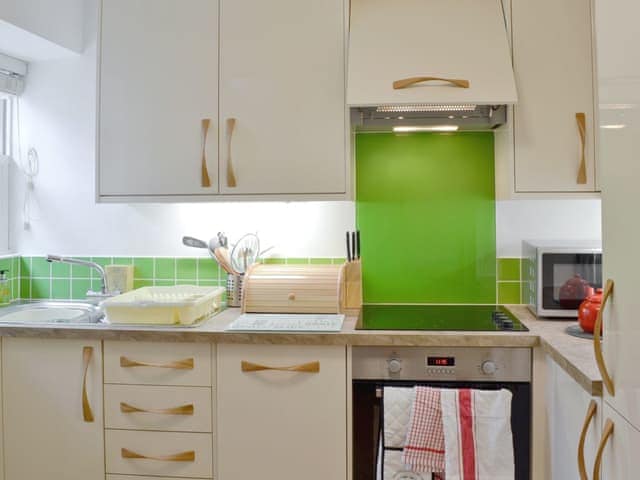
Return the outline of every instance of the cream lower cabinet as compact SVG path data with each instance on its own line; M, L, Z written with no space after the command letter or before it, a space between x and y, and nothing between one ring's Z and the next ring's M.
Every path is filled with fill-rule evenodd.
M218 424L217 449L217 478L224 480L270 479L287 480L343 480L347 478L347 403L346 348L342 346L321 346L241 345L219 344L217 350L217 420Z
M104 440L102 402L102 353L100 341L15 338L4 337L2 341L2 367L4 434L5 478L12 480L42 479L61 480L91 480L104 478Z
M593 480L635 480L640 477L640 431L621 416L607 404L605 404L603 434L600 440L602 446L601 467L595 470L589 478Z
M551 359L547 356L547 384L546 388L548 429L549 434L548 447L551 477L547 480L581 480L579 463L583 464L584 471L590 476L593 469L597 447L601 432L602 412L602 398L592 396Z

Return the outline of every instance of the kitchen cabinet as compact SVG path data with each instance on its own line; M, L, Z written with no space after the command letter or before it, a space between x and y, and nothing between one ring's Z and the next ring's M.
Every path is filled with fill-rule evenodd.
M601 457L601 467L589 477L593 480L629 480L637 478L640 470L640 435L640 430L632 425L609 406L605 404L604 411L604 432L600 441L603 447Z
M103 201L216 200L247 198L315 198L320 195L343 198L347 190L347 136L345 97L345 0L310 1L282 0L267 2L256 0L102 0L100 55L98 163L98 199ZM202 186L202 156L209 172L210 186ZM202 121L209 118L208 135L204 135Z
M217 443L218 477L225 480L243 480L251 478L277 478L281 480L296 480L302 477L308 480L347 479L347 397L346 350L344 346L244 345L220 344L218 348L217 403L218 438Z
M172 198L183 195L203 196L218 193L218 0L103 0L101 16L98 136L98 197L104 200L120 196L131 197L166 196ZM201 164L204 154L211 186L203 187ZM206 141L202 123L205 119L210 120Z
M100 341L78 340L64 340L4 337L2 341L2 364L5 478L15 480L52 478L53 479L80 480L104 478L104 440L102 405L102 353Z
M547 356L547 380L546 393L547 397L548 445L550 468L550 480L581 480L578 459L580 451L584 460L584 471L590 475L593 469L596 452L601 432L602 406L602 399L589 394L557 364ZM584 437L584 444L580 441Z
M634 16L640 15L640 4L632 0L599 0L596 4L596 20L598 61L598 91L602 123L600 145L601 155L607 159L602 170L603 279L611 279L603 299L604 336L603 343L604 361L599 363L606 388L603 399L635 428L640 430L640 376L637 369L640 364L640 325L637 320L640 303L637 278L640 267L640 226L632 213L638 203L638 186L640 182L640 165L637 158L640 147L640 64L637 57L629 58L623 51L640 40L640 33L634 23Z
M593 36L591 0L567 0L560 3L553 0L511 0L511 8L513 63L518 91L518 101L513 110L513 180L515 193L554 193L593 192L599 190L598 171L596 163L596 138Z

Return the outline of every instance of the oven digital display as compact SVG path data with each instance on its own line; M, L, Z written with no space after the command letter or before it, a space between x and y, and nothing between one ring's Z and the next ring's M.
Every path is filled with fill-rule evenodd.
M427 366L435 366L450 367L455 366L455 357L427 357Z

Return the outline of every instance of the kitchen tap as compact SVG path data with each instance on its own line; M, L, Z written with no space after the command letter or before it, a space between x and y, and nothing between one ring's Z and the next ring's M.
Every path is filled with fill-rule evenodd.
M95 269L99 273L101 284L100 292L96 292L90 289L87 293L87 297L107 297L119 294L117 291L109 292L106 285L106 271L102 266L94 262L68 257L48 254L46 258L47 262L57 262L75 265L80 265Z

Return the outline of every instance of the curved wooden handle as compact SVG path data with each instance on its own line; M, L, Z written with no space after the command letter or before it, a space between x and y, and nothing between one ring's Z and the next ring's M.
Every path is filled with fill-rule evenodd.
M144 459L160 461L181 462L195 462L195 451L188 451L177 453L178 454L155 456L143 455L127 449L122 447L121 452L122 458L135 459Z
M595 459L592 478L595 480L600 480L601 465L603 452L607 442L613 433L614 429L614 424L611 419L607 419L605 425L600 443L598 447Z
M232 138L236 122L236 118L228 118L226 121L226 132L225 130L227 153L227 187L236 187L237 185L236 178L233 166L231 151Z
M167 415L194 415L194 404L188 404L176 407L167 408L163 409L146 409L133 406L124 402L120 402L120 411L123 413L147 413Z
M87 375L89 366L92 358L93 352L93 347L87 346L83 348L83 371L82 402L83 420L89 423L94 422L94 417L89 401L87 391Z
M186 370L192 370L194 367L194 358L189 358L181 360L164 363L147 362L135 361L121 355L120 360L120 366L124 368L137 367L149 367Z
M603 315L606 305L613 292L614 286L613 280L608 279L605 285L600 309L598 313L594 327L593 341L595 358L599 370L603 380L604 385L611 396L615 396L615 390L613 381L606 367L602 351L601 340L601 336L600 332L602 327Z
M202 119L201 123L202 135L202 149L201 172L201 183L202 187L210 187L211 183L207 167L206 156L207 137L210 123L210 119Z
M576 120L580 137L581 144L580 155L580 163L577 178L577 184L587 184L586 159L585 151L586 147L586 117L585 113L576 113Z
M585 460L584 455L584 449L586 437L590 424L596 413L597 409L597 404L595 400L591 400L588 407L586 418L585 418L580 436L578 447L578 466L580 478L582 480L588 480L588 476L586 470Z
M280 367L275 367L258 364L246 361L241 361L241 370L244 372L251 372L267 370L284 371L307 373L319 373L320 369L320 361L315 361L299 365Z
M403 89L418 83L433 81L440 81L449 83L456 87L463 88L470 88L470 81L463 79L455 79L438 77L424 76L414 77L398 80L393 82L393 89Z

